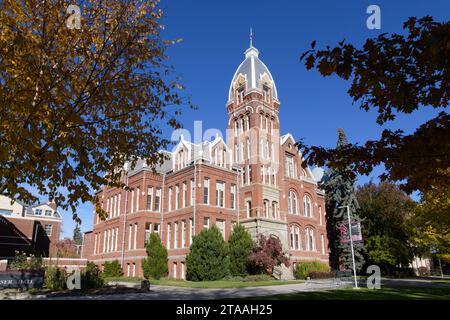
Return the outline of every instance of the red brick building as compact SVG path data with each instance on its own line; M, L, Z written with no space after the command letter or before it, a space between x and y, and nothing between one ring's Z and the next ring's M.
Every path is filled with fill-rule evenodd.
M256 239L258 234L275 235L280 239L293 264L288 268L282 266L279 270L285 279L292 276L292 265L301 260L319 260L328 263L328 250L325 221L324 193L317 188L317 183L309 168L302 169L302 159L291 134L280 135L279 111L280 107L276 85L269 70L259 58L259 51L252 46L246 50L244 61L240 64L231 81L226 109L227 113L227 143L218 134L214 140L195 144L182 137L172 152L163 151L169 159L156 168L156 174L142 160L133 168L125 168L124 182L134 189L130 192L115 188L105 188L99 192L103 207L109 214L107 221L101 221L95 214L93 231L86 233L83 256L99 264L116 259L122 263L124 274L130 276L142 275L141 261L146 255L144 245L151 232L158 232L168 251L170 277L184 279L186 270L185 260L193 235L214 224L220 229L225 239L229 237L233 223L242 223Z

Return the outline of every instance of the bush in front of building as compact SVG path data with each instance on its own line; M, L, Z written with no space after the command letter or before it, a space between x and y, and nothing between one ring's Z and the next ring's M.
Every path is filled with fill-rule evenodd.
M28 257L25 252L15 251L15 255L13 259L9 260L8 267L9 270L32 270L34 271L39 270L43 270L43 260L41 256L40 255L36 255L30 254Z
M228 241L230 262L230 274L233 276L244 276L248 274L249 270L249 266L248 257L252 252L255 244L250 234L243 225L239 224L235 224L233 228L230 237Z
M105 278L114 277L119 277L123 275L123 271L121 266L118 260L114 260L110 262L108 262L108 261L104 263L103 273L103 277Z
M328 273L330 270L329 265L318 261L311 261L309 262L301 262L296 264L295 268L294 275L296 279L308 279L306 278L311 276L309 275L314 272L317 275L318 272Z
M48 289L55 291L64 290L67 288L67 279L68 275L64 269L61 269L55 266L50 266L46 268L44 280L44 286Z
M92 262L88 262L86 267L85 269L81 274L81 287L83 290L88 289L95 289L100 288L104 285L104 281L100 271L98 267L95 263Z
M193 281L210 281L223 279L229 275L229 265L228 248L227 244L224 240L222 235L218 228L214 225L209 229L202 230L198 235L193 237L193 241L189 253L186 258L187 270L187 279Z
M167 266L168 258L167 250L162 244L159 235L155 233L151 233L150 238L146 245L147 258L142 260L142 266L144 277L148 279L152 278L157 280L164 277L168 274L168 264Z

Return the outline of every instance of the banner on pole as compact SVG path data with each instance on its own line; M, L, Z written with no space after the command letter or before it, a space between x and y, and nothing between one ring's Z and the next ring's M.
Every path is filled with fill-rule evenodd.
M363 240L362 235L360 222L355 222L354 220L351 224L352 242L358 241L362 241ZM340 227L339 227L341 238L341 243L346 243L350 242L350 234L348 230L348 223L341 223Z

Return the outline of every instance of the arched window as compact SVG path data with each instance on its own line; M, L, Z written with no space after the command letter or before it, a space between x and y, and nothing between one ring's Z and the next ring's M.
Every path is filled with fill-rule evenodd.
M307 227L305 230L306 249L308 251L316 251L316 243L315 239L314 230L311 228Z
M263 207L264 211L264 213L263 211L265 217L268 218L269 218L269 200L265 199L264 199L263 203L264 203Z
M247 130L251 129L250 128L250 115L248 115L246 116L247 122Z
M291 225L290 228L290 248L293 250L301 250L301 238L300 227L297 225Z
M278 217L278 205L276 201L273 201L272 204L272 217L273 219L277 219Z
M306 194L303 198L303 204L304 216L308 217L312 217L312 205L311 198L307 195Z
M288 212L293 214L297 214L298 212L298 200L296 192L292 190L290 190L288 196Z
M241 117L241 134L246 130L245 125L245 121L244 117Z

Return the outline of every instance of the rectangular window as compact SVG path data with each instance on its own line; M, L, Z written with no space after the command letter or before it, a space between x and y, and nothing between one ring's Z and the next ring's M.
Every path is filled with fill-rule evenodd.
M195 189L194 179L191 179L190 182L191 189L190 190L190 205L192 206L194 205Z
M204 181L204 204L209 204L209 184L210 180L207 178L205 178Z
M184 220L182 220L182 243L181 247L184 248L186 247L186 221Z
M138 223L135 223L134 228L134 248L136 251L137 247L137 237Z
M44 228L45 228L45 231L48 236L51 236L52 234L52 225L50 224L46 224Z
M155 210L156 212L160 212L161 204L161 188L156 188L155 203Z
M131 202L130 200L131 204L131 208L130 212L133 213L134 211L134 190L132 190L131 193Z
M139 205L140 193L140 189L138 186L136 193L136 211L139 211L140 206Z
M325 235L321 234L321 250L322 254L325 254L325 241L324 236Z
M224 199L225 187L225 183L223 182L216 182L216 206L220 207L224 207Z
M236 185L231 185L231 193L230 191L231 197L231 209L235 209L236 207Z
M118 197L118 216L120 216L121 210L121 194L119 194Z
M192 240L194 235L194 226L193 219L191 219L189 220L190 226L190 231L189 246L192 244Z
M98 253L97 252L98 239L98 235L96 232L94 239L94 254Z
M187 195L187 183L185 182L183 182L183 191L182 206L184 208L186 207Z
M132 224L129 225L129 230L128 245L128 250L131 250L132 246Z
M168 205L168 210L169 212L172 211L172 195L173 191L171 186L169 189Z
M103 234L103 243L102 252L105 253L106 249L106 231L104 231Z
M225 239L225 221L223 220L216 220L216 225L221 233L224 239Z
M147 210L152 211L153 205L153 201L152 203L153 197L153 187L148 187L147 194Z
M169 222L167 225L167 249L170 249L171 247L171 225Z
M177 183L176 187L175 204L175 210L178 210L179 208L179 201L180 193L179 186Z
M52 215L52 211L50 210L45 210L45 216L51 216Z
M160 231L160 225L157 223L156 222L153 226L153 232L159 235Z
M35 215L42 215L42 209L36 209L35 211Z
M178 247L178 222L175 222L174 225L174 248L177 249Z
M147 243L149 241L151 232L151 227L152 227L151 223L146 223L145 228L145 243Z
M209 217L204 217L204 221L203 226L204 229L209 229Z
M118 249L118 245L119 233L119 229L117 226L116 230L116 234L115 245L115 251L119 250Z

